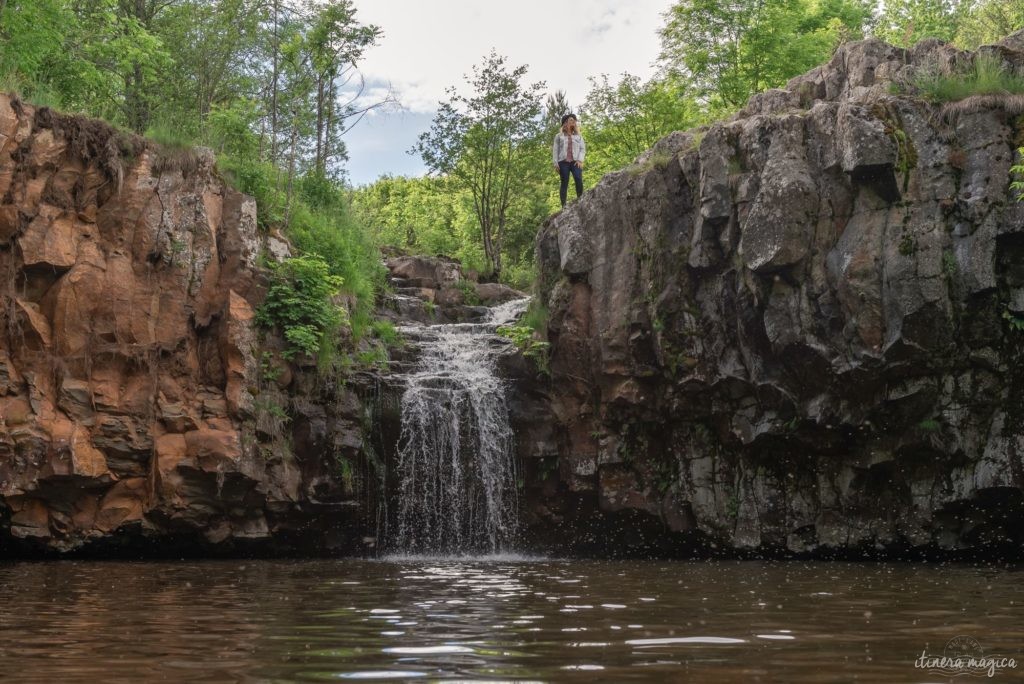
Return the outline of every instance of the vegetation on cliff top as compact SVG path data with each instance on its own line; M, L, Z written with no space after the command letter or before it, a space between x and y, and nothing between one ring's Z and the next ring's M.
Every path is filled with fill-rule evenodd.
M725 5L709 0L677 0L664 16L658 75L646 81L630 74L592 79L590 92L574 108L562 92L541 100L541 89L521 86L526 67L508 71L497 54L483 60L469 96L451 95L418 149L438 176L414 179L385 177L369 187L352 190L345 186L343 135L368 109L389 104L392 98L368 99L356 66L365 51L383 39L380 28L358 22L352 0L5 0L0 3L0 87L18 91L34 102L94 116L177 145L203 144L217 151L220 167L243 190L257 197L263 226L283 229L301 253L321 255L355 298L354 327L362 328L381 278L377 245L458 256L470 270L488 272L522 288L533 279L533 235L545 216L558 207L557 186L546 152L562 113L576 108L588 142L586 182L591 187L607 172L624 168L666 133L707 122L732 112L754 93L776 86L828 59L841 42L873 34L902 47L932 36L969 48L1024 27L1024 0L740 0ZM507 182L474 189L472 169L484 159L499 161ZM936 79L934 98L952 98L961 74ZM494 101L498 118L473 119L474 103ZM491 86L507 82L517 86L505 92ZM516 129L494 125L495 121L515 122Z
M327 270L317 274L319 287L305 289L323 294L338 287L350 294L352 330L358 338L368 323L376 291L384 280L375 238L349 209L345 196L343 163L348 157L341 136L366 110L389 102L365 100L355 66L363 53L379 39L380 29L358 23L351 1L176 0L124 2L111 0L9 0L0 4L0 87L20 92L35 103L97 116L163 144L162 154L185 155L192 145L205 145L216 151L219 169L241 190L256 197L261 228L281 230L306 261L297 260L286 268L303 273L316 255ZM288 324L283 331L296 348L307 352L313 332ZM274 286L309 284L308 278L296 280L293 272ZM297 290L291 294L300 298L309 293ZM339 310L327 318L341 320Z
M705 0L678 0L667 13L661 34L660 74L646 81L626 73L617 79L604 75L591 80L591 89L577 109L588 146L584 178L590 188L606 173L629 167L638 156L671 131L688 129L729 115L759 91L784 85L787 80L827 61L841 42L873 35L904 47L928 37L938 37L967 49L996 40L1024 26L1024 0L893 0L883 4L870 0L743 0L726 4ZM472 269L487 271L491 266L483 249L471 191L444 174L425 178L382 178L372 185L354 190L353 204L383 242L416 252L454 254ZM533 235L545 216L558 208L557 183L553 175L523 174L515 178L517 202L509 207L501 246L501 279L523 288L533 280ZM563 113L574 109L562 93L554 93L537 116L545 124L532 157L542 171L550 168L546 152ZM472 150L455 148L458 159L468 161ZM448 106L460 104L453 97Z

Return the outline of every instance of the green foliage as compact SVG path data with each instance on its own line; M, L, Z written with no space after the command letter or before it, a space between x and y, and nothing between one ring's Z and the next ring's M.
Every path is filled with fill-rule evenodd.
M734 492L730 496L726 502L726 512L728 516L735 521L738 517L740 508L740 500L738 494Z
M174 150L182 150L192 148L195 144L195 140L183 130L165 122L158 122L150 126L145 133L146 137L160 144L162 147Z
M374 320L370 325L370 330L373 337L379 340L387 347L394 347L403 344L402 337L392 322L385 320Z
M1024 148L1019 148L1017 152L1018 163L1011 167L1011 173L1012 181L1010 185L1011 189L1018 190L1018 201L1024 201Z
M326 262L317 255L307 255L288 259L279 264L271 264L272 279L266 299L257 312L256 323L265 328L279 328L288 344L284 357L290 359L299 354L315 356L320 352L322 342L332 334L344 320L344 311L333 302L333 297L338 294L343 281L340 276L332 275Z
M918 428L926 432L933 432L939 430L940 424L937 420L933 419L924 419L918 424Z
M980 45L992 43L1024 27L1024 0L982 0L970 4L970 11L958 22L955 41L958 46L967 49L973 49Z
M338 182L312 172L301 177L297 184L298 191L292 200L287 223L285 219L287 201L286 192L277 184L282 171L268 162L241 159L230 154L219 158L219 168L228 174L239 189L254 196L257 202L260 225L265 229L276 226L282 227L294 246L303 254L319 256L327 265L331 274L342 278L345 292L354 295L355 301L350 320L355 337L360 337L369 321L377 290L383 286L385 275L378 248L373 237L349 206L342 187Z
M458 258L465 267L479 271L486 271L486 264L472 207L472 196L447 177L404 178L386 176L369 185L358 188L351 193L352 208L362 222L371 228L379 243L415 253L426 254L444 254Z
M382 345L376 344L372 344L370 347L357 353L356 357L359 364L365 367L382 369L386 367L389 361L389 355L386 348Z
M415 148L431 171L449 176L457 188L468 192L472 196L474 213L479 229L487 271L500 275L508 220L529 184L522 182L545 169L543 147L539 144L543 130L540 100L543 83L522 85L528 67L522 66L508 70L505 58L492 51L482 64L474 67L472 78L466 78L472 95L461 95L454 87L448 89L449 100L441 103L429 131L422 133Z
M481 304L481 300L477 293L473 282L465 279L460 279L455 286L460 292L462 296L463 303L470 306L477 306Z
M1002 313L1003 320L1006 320L1010 330L1016 333L1024 333L1024 317L1006 308Z
M517 261L509 261L503 269L502 276L502 281L512 287L522 291L526 291L530 290L537 277L537 273L536 266L534 262L532 250L528 251L524 250L522 257Z
M287 231L294 245L303 253L319 255L328 263L332 274L343 277L346 292L355 295L356 299L351 321L354 335L358 338L362 335L375 299L375 292L384 285L385 273L377 246L347 205L338 186L326 192L321 184L325 180L320 175L310 182L306 176L300 186L300 201L295 205Z
M972 3L968 0L895 0L885 3L875 31L876 36L891 44L903 47L909 47L926 38L936 38L950 42L956 34L958 24L969 13Z
M351 213L345 201L340 164L347 156L340 134L368 109L381 104L356 100L345 84L356 82L355 62L380 36L379 28L358 23L351 0L297 0L293 2L254 0L168 0L139 2L120 0L0 0L0 81L35 102L80 111L147 134L161 144L160 158L169 163L184 163L192 145L209 145L218 155L218 167L238 188L256 197L261 228L281 228L301 255L320 255L354 298L352 316L357 337L384 277L375 239ZM312 348L311 332L292 331L300 348Z
M663 65L681 79L690 82L697 96L708 103L712 111L725 112L742 106L750 96L765 89L782 85L789 79L825 61L841 41L860 37L869 23L873 8L871 0L741 0L725 3L714 0L678 0L668 12L666 25L661 30L662 50L660 58Z
M688 129L704 121L705 115L695 98L686 91L685 84L675 78L653 79L645 83L635 76L624 74L617 84L611 84L607 75L590 79L591 87L581 111L581 118L587 122L588 153L587 157L588 183L595 183L605 173L624 168L661 138L674 131Z
M275 363L273 354L269 352L265 351L261 353L259 370L261 379L271 382L275 382L280 376L283 370L282 366Z
M936 103L957 101L978 95L1024 95L1024 77L1010 71L998 57L979 53L967 66L955 71L948 71L940 68L922 69L918 71L913 80L913 86L924 99Z
M542 338L546 336L547 332L547 325L549 313L548 309L536 299L533 299L520 320L520 324L529 328Z
M536 338L534 329L527 325L518 324L514 325L502 326L497 329L498 334L511 340L520 350L526 358L533 360L539 370L544 373L548 374L548 357L549 343Z
M207 115L205 133L205 142L219 154L238 160L254 160L258 158L259 144L258 138L252 133L258 119L258 104L251 99L241 98L223 104L213 105Z
M259 225L263 230L268 230L272 227L281 225L284 221L285 195L279 188L281 172L271 162L235 157L226 153L218 158L218 168L238 190L255 197L258 210L257 217Z
M283 425L288 423L291 419L284 407L279 404L271 397L261 395L256 397L255 396L253 408L255 413L262 414L264 419L271 419Z
M561 124L561 117L569 113L573 113L573 109L568 101L565 91L556 89L555 93L548 95L544 107L544 130L549 136L553 136L560 130Z

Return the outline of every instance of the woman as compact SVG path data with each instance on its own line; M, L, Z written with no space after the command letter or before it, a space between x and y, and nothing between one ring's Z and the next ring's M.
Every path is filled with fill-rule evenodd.
M559 173L561 182L560 187L560 198L561 206L565 208L570 172L574 179L577 199L583 192L582 167L586 149L584 140L580 134L576 116L570 113L563 116L561 120L562 125L560 131L555 137L552 148L553 162L555 170Z

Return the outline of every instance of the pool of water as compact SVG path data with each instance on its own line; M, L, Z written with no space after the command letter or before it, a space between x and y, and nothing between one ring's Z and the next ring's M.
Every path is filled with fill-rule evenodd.
M594 562L499 557L484 559L393 558L388 560L149 562L52 562L0 564L0 677L20 681L276 681L421 680L616 682L919 682L950 681L950 677L919 666L921 654L940 655L966 649L1024 661L1024 573L1011 568L827 563L689 562ZM1024 677L1024 664L998 669L992 681L1018 681Z

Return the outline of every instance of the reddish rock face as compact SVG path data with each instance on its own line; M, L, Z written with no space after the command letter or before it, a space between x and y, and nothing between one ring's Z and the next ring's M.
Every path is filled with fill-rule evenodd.
M261 244L253 200L227 186L214 171L212 154L199 149L189 165L159 160L160 151L95 121L63 116L0 95L0 538L28 539L45 548L64 550L129 530L154 535L190 529L220 543L235 536L270 537L278 528L267 511L286 512L303 498L302 470L278 433L278 443L262 444L254 436L258 371L254 311L262 297L256 260ZM319 478L321 468L306 467L306 472Z

